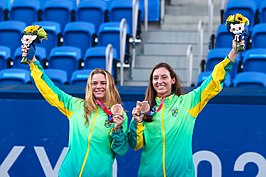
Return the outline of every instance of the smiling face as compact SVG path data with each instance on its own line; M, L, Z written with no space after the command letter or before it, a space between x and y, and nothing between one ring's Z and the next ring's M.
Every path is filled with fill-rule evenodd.
M93 95L95 98L96 99L100 100L100 101L104 102L105 98L106 91L106 87L107 83L105 75L100 73L96 73L98 74L94 74L92 77L91 85L92 89Z
M152 80L153 87L155 90L158 97L164 97L170 94L172 90L172 84L176 83L175 78L171 78L170 73L165 67L161 67L156 69L155 69L153 73Z

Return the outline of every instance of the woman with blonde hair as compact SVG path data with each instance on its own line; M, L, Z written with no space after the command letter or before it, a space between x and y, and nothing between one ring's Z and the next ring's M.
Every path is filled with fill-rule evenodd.
M112 167L115 157L124 155L128 151L127 130L127 116L120 104L122 104L120 96L110 73L103 69L94 69L89 76L87 82L85 99L77 98L68 94L61 90L49 79L40 63L33 54L33 58L29 60L31 75L38 89L45 99L53 106L59 109L69 120L69 138L68 151L63 161L59 171L59 176L64 177L75 177L79 176L86 177L112 177ZM26 46L22 46L22 57L26 57L30 49ZM109 109L115 107L112 111Z

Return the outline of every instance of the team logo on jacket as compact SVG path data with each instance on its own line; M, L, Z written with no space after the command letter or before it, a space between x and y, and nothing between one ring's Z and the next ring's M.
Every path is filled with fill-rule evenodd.
M171 111L173 117L176 117L178 113L178 109L177 108L173 108Z

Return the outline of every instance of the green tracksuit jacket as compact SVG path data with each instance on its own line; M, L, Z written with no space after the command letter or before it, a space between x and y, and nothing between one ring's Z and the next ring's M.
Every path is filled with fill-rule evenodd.
M59 177L112 177L112 166L116 155L120 156L125 154L128 149L128 143L126 135L127 131L127 114L123 114L125 120L123 123L122 130L116 132L112 130L113 125L108 128L104 125L107 118L107 115L99 106L96 111L89 116L89 126L84 125L85 120L84 116L84 99L77 98L65 93L53 84L52 82L45 73L38 60L34 62L30 64L31 74L38 89L45 99L53 106L57 107L69 120L69 148L60 168L59 173Z
M192 156L192 137L196 118L201 111L205 106L209 100L218 94L222 90L223 82L227 73L231 70L233 62L226 58L223 61L216 65L212 73L202 84L202 85L190 92L181 96L173 94L165 98L164 104L161 110L153 115L153 122L146 122L138 123L133 119L131 122L128 137L130 147L136 150L143 148L142 151L140 165L138 173L139 177L195 177L194 166ZM158 107L161 101L161 98L156 98L156 107Z

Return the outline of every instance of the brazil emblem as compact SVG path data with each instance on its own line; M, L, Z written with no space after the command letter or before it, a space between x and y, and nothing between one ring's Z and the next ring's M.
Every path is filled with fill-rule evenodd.
M178 109L177 108L173 108L171 111L173 117L176 117L178 113Z

